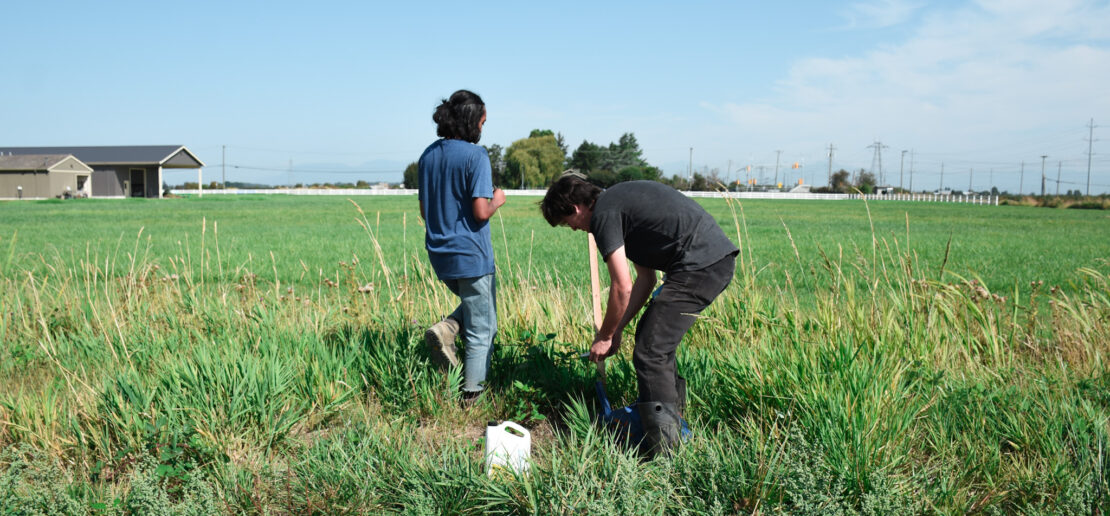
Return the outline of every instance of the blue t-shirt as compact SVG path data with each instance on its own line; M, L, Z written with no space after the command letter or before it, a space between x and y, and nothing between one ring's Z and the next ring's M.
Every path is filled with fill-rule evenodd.
M487 151L481 146L460 140L440 139L433 143L424 151L418 163L419 198L424 208L426 235L425 241L429 259L437 275L441 280L479 277L495 273L494 258L488 221L478 222L473 215L473 202L475 198L492 198L493 192L491 167Z

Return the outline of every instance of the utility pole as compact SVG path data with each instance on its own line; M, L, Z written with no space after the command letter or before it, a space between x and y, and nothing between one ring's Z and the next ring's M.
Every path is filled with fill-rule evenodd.
M904 190L903 186L904 170L904 160L905 154L909 151L905 150L901 150L900 171L900 175L899 188Z
M912 148L911 151L911 157L910 178L909 189L911 193L913 190L913 181L914 159L914 152Z
M973 168L969 168L969 183L968 192L969 192L973 191Z
M1089 124L1089 134L1088 141L1089 145L1088 154L1087 180L1086 191L1086 195L1090 197L1090 177L1092 156L1093 134L1093 129L1096 127L1093 123L1093 117Z
M1045 160L1047 157L1047 155L1042 155L1042 171L1041 192L1041 196L1044 197L1045 195Z
M1021 169L1019 183L1019 189L1018 194L1019 196L1023 195L1023 185L1024 171L1024 167L1025 165L1023 160L1021 164Z
M224 190L226 190L226 145L222 145L222 158L221 162L222 178L222 185Z
M730 182L731 170L731 159L729 159L728 162L728 167L725 178L726 182ZM732 185L728 185L726 186L730 186ZM727 192L728 188L726 188Z
M1056 183L1056 191L1055 195L1058 197L1059 196L1060 180L1061 171L1062 165L1062 161L1058 161L1058 173Z
M776 150L776 157L775 178L773 184L776 189L778 184L778 179L780 160L782 150Z
M830 188L833 186L831 182L831 161L833 157L834 146L831 142L829 146L828 161L828 185Z
M688 181L692 182L692 158L693 148L691 147L690 146L689 153L688 177Z
M941 166L940 181L940 185L939 190L943 191L944 189L943 185L944 167L944 163L942 162Z

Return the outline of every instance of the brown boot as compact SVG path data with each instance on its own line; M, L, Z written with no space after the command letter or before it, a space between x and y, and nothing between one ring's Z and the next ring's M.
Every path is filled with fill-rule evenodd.
M432 361L440 367L458 367L460 363L456 355L455 340L459 330L458 322L448 317L428 328L424 336Z

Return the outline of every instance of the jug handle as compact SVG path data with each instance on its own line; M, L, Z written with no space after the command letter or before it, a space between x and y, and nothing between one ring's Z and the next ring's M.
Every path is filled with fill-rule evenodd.
M527 429L520 425L514 422L510 421L505 421L499 426L513 429L520 433L523 436L520 438L525 438L529 437L530 433Z

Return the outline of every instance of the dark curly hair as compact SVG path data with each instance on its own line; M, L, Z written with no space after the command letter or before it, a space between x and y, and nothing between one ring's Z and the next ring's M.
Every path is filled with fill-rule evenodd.
M541 212L550 225L554 227L562 223L564 218L575 213L575 205L581 205L592 209L602 189L595 185L586 181L574 174L564 174L551 185L540 205Z
M468 90L458 90L447 99L442 100L441 104L437 107L433 115L433 120L437 125L437 135L446 138L463 140L475 144L479 141L481 134L480 120L485 111L485 105L480 96Z

